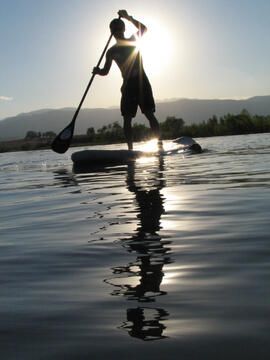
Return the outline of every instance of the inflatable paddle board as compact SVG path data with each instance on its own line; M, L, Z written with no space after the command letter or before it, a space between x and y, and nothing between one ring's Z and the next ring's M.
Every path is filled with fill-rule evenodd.
M147 156L147 153L140 151L128 150L122 149L124 150L98 150L92 149L94 150L84 150L77 152L73 153L71 157L73 163L83 165L88 165L92 163L98 164L102 164L119 163L119 164L124 163L135 160L143 156Z
M188 151L194 153L201 153L202 151L202 149L200 145L192 138L187 136L185 136L172 140L172 142L178 144L183 150Z
M102 150L92 149L79 151L72 154L71 158L75 166L107 165L114 164L124 164L142 157L150 157L160 155L169 155L173 153L181 152L185 152L198 153L202 151L201 147L196 141L189 137L182 137L171 141L176 145L174 150L151 152L120 149L122 150Z

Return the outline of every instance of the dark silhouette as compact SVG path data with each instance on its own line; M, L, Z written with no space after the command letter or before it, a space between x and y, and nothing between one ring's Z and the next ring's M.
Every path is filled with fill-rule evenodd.
M130 336L134 337L139 338L145 341L158 340L166 338L167 337L163 335L163 331L167 328L161 321L166 319L169 314L161 308L154 309L154 314L150 314L152 309L139 307L137 308L127 310L127 321L121 327L127 330ZM151 315L149 319L148 318L147 315Z
M104 280L115 288L111 294L115 296L123 295L129 300L151 305L156 302L156 297L166 295L166 292L161 289L162 280L164 276L163 266L172 262L170 257L167 253L171 250L168 246L170 242L162 240L158 232L161 228L160 220L162 215L165 211L163 204L164 200L160 192L165 185L162 173L163 167L163 158L159 156L159 166L148 168L148 176L146 181L145 175L140 179L141 173L135 162L129 164L128 167L126 183L129 191L135 194L137 215L139 222L136 231L132 237L122 239L122 245L129 252L137 254L136 260L133 261L126 265L112 268L114 277ZM128 330L129 335L145 340L155 340L165 338L162 334L166 327L161 321L166 319L169 314L165 310L154 307L140 307L127 309L127 321L122 324L121 328ZM139 283L136 285L117 283L120 278L139 277Z
M113 61L115 61L121 72L123 79L123 84L121 88L122 95L121 102L121 112L124 119L124 132L129 149L133 150L133 142L131 120L136 116L138 105L148 120L153 133L155 137L160 138L160 133L159 124L154 114L155 110L155 104L151 86L143 67L142 58L136 43L136 37L141 37L147 30L146 26L128 14L126 10L120 10L118 13L120 18L112 20L110 24L111 33L116 40L116 44L109 49L106 54L106 60L103 68L95 67L92 74L104 76L108 74L110 70ZM124 34L125 30L125 23L121 18L128 20L138 29L138 32L129 38L125 38ZM161 141L159 141L160 148L162 146Z
M166 327L166 321L170 314L164 309L156 305L157 298L161 296L166 296L167 292L162 289L162 283L164 276L163 266L173 262L171 258L169 245L171 243L169 239L163 239L159 233L161 229L161 217L165 213L164 202L164 198L161 191L166 185L163 174L164 168L164 159L162 155L153 159L153 163L142 164L135 162L130 162L126 167L118 168L118 171L126 171L126 187L134 196L134 212L138 220L136 230L128 237L120 238L121 244L126 251L135 255L135 258L126 264L120 264L112 268L112 276L103 280L114 288L111 293L112 296L124 296L128 301L129 305L126 311L126 318L119 327L127 331L130 336L138 338L144 341L149 341L165 339L167 337L163 334ZM82 176L71 176L69 184L74 185L74 180L80 184L87 183L89 187L90 178L95 182L95 177L96 171L106 174L114 168L103 168L95 170L92 175L90 169L85 169L86 177ZM65 177L65 173L57 172L57 180L66 185ZM83 171L79 169L78 174L83 174ZM129 304L134 302L134 307Z

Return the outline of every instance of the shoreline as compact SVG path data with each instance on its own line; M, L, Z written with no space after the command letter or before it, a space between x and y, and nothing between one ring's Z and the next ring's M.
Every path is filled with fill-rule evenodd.
M42 139L35 139L27 140L23 139L4 141L0 141L0 153L4 153L25 151L46 150L51 149L51 145L52 139ZM70 145L71 148L75 147L88 146L104 145L117 144L121 144L126 142L124 140L120 139L113 141L80 141L80 135L74 137L73 141L75 142ZM266 134L270 132L250 132L252 133L238 134L211 135L205 136L198 136L199 138L208 137L215 137L232 136L243 135L262 134ZM164 140L173 140L168 138L164 138ZM148 139L142 139L138 141L144 141Z
M2 141L0 143L0 153L4 153L21 151L25 151L46 150L51 149L51 144L52 140L39 140L41 139L35 140L37 139L31 140L20 139L16 140ZM107 145L117 143L125 143L125 141L117 140L119 141L107 142L97 142L99 141L93 142L78 142L72 143L70 147L90 146L101 145Z

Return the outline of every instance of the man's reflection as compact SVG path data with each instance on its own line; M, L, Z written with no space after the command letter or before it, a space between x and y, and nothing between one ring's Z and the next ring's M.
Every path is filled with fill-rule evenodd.
M163 335L163 331L167 328L161 321L167 319L168 313L162 309L152 309L139 307L137 308L127 310L127 321L122 326L123 329L127 330L130 336L134 337L139 338L145 341L156 340L167 338Z
M162 280L164 275L163 268L164 265L172 262L168 254L170 249L166 246L170 243L163 241L158 231L161 229L160 221L161 217L164 212L164 199L160 191L165 185L163 178L163 159L159 157L159 164L150 165L150 171L148 163L147 169L136 163L132 163L128 165L126 181L127 189L135 195L136 210L139 221L136 231L132 237L122 239L122 245L130 252L137 254L136 260L124 266L119 266L112 269L114 277L105 281L114 286L114 291L110 294L115 295L124 295L129 300L135 300L140 303L152 303L156 301L156 297L167 294L161 288ZM150 308L138 307L127 309L127 321L120 327L128 330L129 335L137 337L143 340L155 340L165 338L162 334L166 326L161 322L169 315L165 310L158 308ZM136 285L125 282L139 278L139 283ZM119 285L119 279L123 281Z

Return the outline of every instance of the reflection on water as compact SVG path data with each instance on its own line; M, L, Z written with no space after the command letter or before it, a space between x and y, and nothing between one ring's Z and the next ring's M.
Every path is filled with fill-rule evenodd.
M127 321L123 323L122 328L128 331L129 335L133 337L139 338L145 341L158 340L166 338L167 337L163 335L163 331L167 328L162 322L167 319L169 314L163 309L157 308L148 308L139 307L127 309Z
M58 359L169 359L179 358L216 360L239 359L266 360L269 356L269 295L270 253L269 240L270 134L249 136L199 139L206 152L196 156L184 157L179 154L132 165L98 169L78 174L73 172L69 154L66 159L47 151L5 154L0 156L0 249L0 276L1 286L0 307L1 359Z
M132 206L128 211L138 222L134 233L127 237L120 237L119 242L126 251L135 256L134 260L122 265L111 267L112 275L103 281L113 287L111 296L122 296L135 303L133 307L128 307L120 325L114 324L120 329L126 330L130 336L139 338L145 341L165 339L164 331L166 327L165 323L169 316L169 312L165 309L155 305L157 297L168 294L162 288L162 281L164 277L163 266L172 263L171 255L170 242L168 238L162 239L159 233L161 226L161 217L165 212L164 205L165 199L161 191L166 185L164 174L164 157L151 158L149 163L142 161L132 162L126 166L115 168L104 168L76 169L76 174L64 169L54 171L55 180L62 187L76 187L74 193L82 192L82 186L86 186L87 191L90 195L93 189L93 185L97 186L96 191L100 190L97 184L102 184L106 189L106 177L109 181L108 187L112 188L112 174L117 179L117 172L121 178L125 178L125 187L133 197ZM89 215L88 219L95 218L103 219L104 213L96 211L93 216ZM106 224L97 231L90 233L93 235L106 230ZM109 226L116 224L109 222ZM104 204L100 200L99 205ZM143 302L147 307L141 305ZM96 240L91 239L91 243ZM103 240L102 236L99 240Z
M142 170L136 162L128 164L126 180L127 189L134 195L136 216L139 222L135 232L131 237L121 239L122 246L129 252L136 255L136 259L128 264L111 268L114 276L104 281L115 287L110 295L116 296L123 295L129 300L133 300L139 303L151 303L155 302L157 296L166 295L166 292L161 290L162 280L164 275L163 266L172 262L168 253L170 250L169 246L169 241L164 242L159 234L161 217L165 210L163 205L164 199L160 192L165 185L163 178L164 159L160 156L157 166L152 166L141 173ZM152 307L147 308L139 307L127 309L127 321L124 322L121 328L126 329L131 336L139 338L143 340L155 340L165 338L162 334L166 327L162 322L169 314L163 309Z

